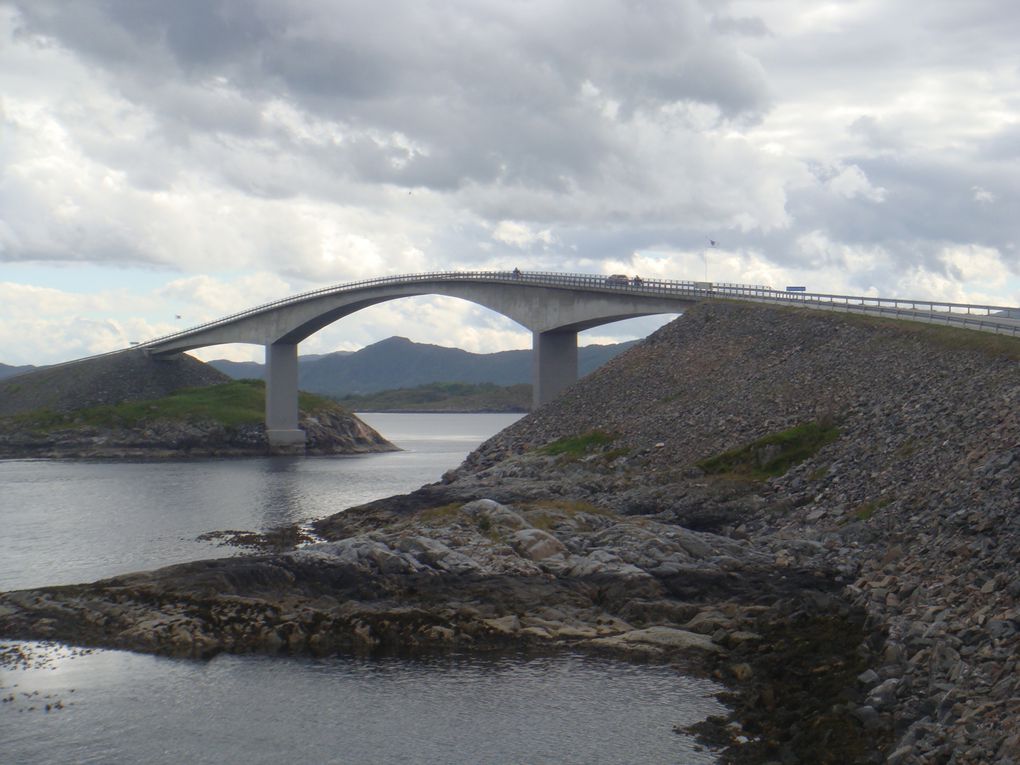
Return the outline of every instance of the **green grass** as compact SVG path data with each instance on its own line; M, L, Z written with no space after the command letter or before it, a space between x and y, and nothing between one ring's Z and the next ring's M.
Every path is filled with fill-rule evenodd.
M852 514L854 519L858 521L866 521L872 518L877 511L887 506L892 502L891 498L886 497L878 500L869 501L857 507Z
M902 459L906 459L914 455L919 450L920 446L915 439L909 438L900 446L896 450L894 455Z
M36 431L44 431L82 426L136 428L158 421L215 422L230 427L263 422L265 414L265 384L260 380L238 380L218 385L184 389L159 399L125 402L115 405L96 406L67 413L40 410L12 418L16 423ZM329 410L342 412L342 407L326 398L312 394L299 393L299 406L302 411L312 414Z
M538 449L538 453L552 456L563 456L577 458L601 449L614 441L616 436L601 430L594 430L587 433L577 436L558 439Z
M579 513L588 513L612 517L616 517L615 513L583 500L559 499L543 499L524 503L520 506L525 512L536 511L546 511L553 510L572 515Z
M732 475L760 479L782 475L793 466L813 456L818 450L838 437L838 428L828 423L810 422L759 439L746 445L698 462L697 466L709 475Z
M808 480L816 481L820 480L826 476L830 466L827 464L823 464L812 470L808 477Z

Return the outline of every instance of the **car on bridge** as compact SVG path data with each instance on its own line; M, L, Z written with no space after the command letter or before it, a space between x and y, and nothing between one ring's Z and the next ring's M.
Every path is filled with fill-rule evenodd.
M628 276L624 274L614 274L606 277L605 282L607 286L626 286L631 282Z

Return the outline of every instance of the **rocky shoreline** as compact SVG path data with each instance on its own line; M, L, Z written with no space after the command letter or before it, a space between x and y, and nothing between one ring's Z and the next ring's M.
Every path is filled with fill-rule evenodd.
M165 420L149 423L139 428L124 428L81 425L66 429L54 429L41 432L9 425L0 429L0 458L45 459L157 460L191 458L260 456L272 454L263 422L229 426L213 421L190 422L178 420ZM300 414L299 427L305 431L307 440L303 453L310 455L339 455L395 451L399 449L354 415L339 410Z
M0 597L0 634L10 638L45 639L190 657L207 657L222 651L314 654L470 650L590 651L632 661L670 662L690 673L707 674L742 687L745 700L729 699L739 709L733 723L718 724L705 739L716 745L746 742L733 750L734 762L748 762L751 751L795 748L771 721L784 709L797 719L813 707L828 717L794 740L800 750L816 751L819 733L828 732L824 741L841 740L838 757L813 761L847 762L846 753L865 751L871 742L848 713L828 714L829 692L788 682L790 677L812 677L820 664L835 665L844 659L826 648L809 656L798 650L783 659L787 677L770 677L764 669L776 659L765 646L783 642L775 632L792 624L808 644L813 629L853 636L853 620L824 577L809 568L775 569L771 558L746 544L642 517L627 517L583 503L526 501L510 506L486 498L463 502L458 491L436 484L408 496L378 502L316 523L317 541L286 552L190 563L83 585L7 593ZM755 712L762 697L770 699L765 716Z
M0 595L0 635L196 656L226 651L310 652L535 647L609 652L633 660L668 661L711 674L734 688L732 720L709 722L698 730L726 746L723 762L842 763L1020 763L1020 584L1014 564L1020 551L1020 356L1013 347L971 348L966 337L927 328L716 302L700 306L488 442L439 483L316 522L312 544L255 556L194 563L82 585ZM811 423L827 435L807 448L795 440Z

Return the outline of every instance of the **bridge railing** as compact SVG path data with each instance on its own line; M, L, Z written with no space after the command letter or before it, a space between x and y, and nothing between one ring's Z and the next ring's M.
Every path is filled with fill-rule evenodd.
M885 298L836 294L773 291L759 298L760 302L788 304L846 312L852 312L945 324L1011 335L1020 336L1020 308L985 304L973 304L898 298Z
M714 297L722 297L783 304L802 304L809 307L876 314L941 322L1016 335L1020 334L1020 309L1003 306L774 290L769 286L699 281L632 278L622 279L608 275L514 271L459 271L429 272L379 277L340 284L305 292L263 304L179 331L154 338L137 345L143 349L316 297L390 285L411 285L421 282L435 283L448 281L488 283L510 282L557 288L577 288L699 300Z

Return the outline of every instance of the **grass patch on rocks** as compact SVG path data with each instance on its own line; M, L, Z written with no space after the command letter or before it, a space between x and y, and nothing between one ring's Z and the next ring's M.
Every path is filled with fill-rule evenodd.
M877 511L891 504L892 499L888 497L884 497L880 499L866 502L860 505L853 511L852 516L856 521L866 521L872 518Z
M526 511L556 511L563 514L572 515L579 513L588 513L610 517L617 517L610 511L583 500L557 499L544 499L523 504L522 508Z
M275 528L265 532L227 530L207 532L195 537L199 541L215 542L221 546L228 546L251 550L257 552L279 553L295 549L298 545L314 541L308 533L295 525Z
M546 531L550 531L564 521L574 523L577 516L583 514L596 515L609 518L617 518L615 513L582 500L552 499L546 499L521 505L522 514L533 527Z
M230 427L262 422L265 415L265 383L257 380L238 380L217 385L183 389L162 398L91 407L70 412L56 412L45 409L27 413L12 418L17 425L36 431L46 431L84 426L122 428L138 428L157 421L214 422ZM303 412L345 411L337 404L321 396L301 392L299 396L299 407Z
M419 512L416 519L422 523L436 525L447 525L456 519L460 513L460 509L464 504L461 502L451 502L443 505L427 508Z
M538 453L551 456L563 456L569 458L579 458L602 450L614 441L616 436L605 431L596 429L577 436L561 438L537 449Z
M708 475L728 475L759 479L782 475L793 466L813 456L819 449L835 440L839 434L838 427L828 422L809 422L783 431L765 436L746 445L700 461L696 465Z

